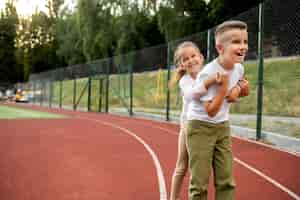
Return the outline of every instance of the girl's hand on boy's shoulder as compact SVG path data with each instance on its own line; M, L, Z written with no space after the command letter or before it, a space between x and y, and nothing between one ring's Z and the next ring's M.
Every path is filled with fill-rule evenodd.
M222 79L220 71L219 73L218 71L215 75L215 81L217 84L221 84L222 83Z
M221 82L220 86L219 91L220 92L225 95L227 94L228 87L229 83L229 75L227 74L221 74L220 76Z
M223 85L228 86L229 82L229 75L225 73L221 73L223 74L220 74L221 85L222 85L225 86Z

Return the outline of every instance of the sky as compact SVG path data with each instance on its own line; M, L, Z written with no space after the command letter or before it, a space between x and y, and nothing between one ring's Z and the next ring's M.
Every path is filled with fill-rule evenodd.
M48 12L47 11L46 4L46 0L17 0L16 7L18 14L25 17L29 16L34 13L36 9L40 11ZM0 0L0 10L4 8L5 4L5 0ZM65 0L66 3L70 5L72 5L72 1L75 1L73 0Z
M47 12L46 4L46 0L15 0L17 1L16 6L17 11L19 15L27 17L27 16L31 16L35 11L37 8L40 12L41 11ZM73 2L76 0L65 0L65 3L71 8L75 7ZM0 10L4 8L5 4L5 0L0 0ZM204 0L207 2L209 2L209 0Z

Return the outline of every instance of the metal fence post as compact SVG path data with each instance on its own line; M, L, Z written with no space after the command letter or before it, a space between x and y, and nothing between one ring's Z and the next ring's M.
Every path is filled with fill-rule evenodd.
M49 91L50 89L49 94L49 106L51 109L52 105L53 91L53 82L51 79L49 82Z
M128 66L130 67L129 71L130 75L130 79L129 81L130 89L129 87L130 91L129 91L130 93L130 102L129 115L132 116L133 114L133 65L131 64Z
M167 94L166 103L166 120L169 121L170 119L170 91L169 84L171 73L171 60L170 62L171 55L170 57L171 52L170 48L170 44L168 41L167 46L167 70L168 68L167 75L167 81L166 96Z
M257 97L257 113L256 132L256 140L260 140L261 138L262 115L263 95L263 69L264 63L263 46L263 42L264 22L264 3L260 3L259 6L259 23L258 42L258 51L259 59L258 78Z
M212 58L211 53L211 29L208 29L207 34L207 53L206 58L207 62L210 62L211 60L211 56Z
M40 82L41 91L40 98L40 106L42 106L43 102L44 88L44 83L42 82Z
M60 82L60 88L59 101L59 108L62 108L62 96L63 84L63 80L60 80L59 84Z
M76 110L77 108L76 101L76 97L77 93L76 95L77 89L77 79L78 78L74 77L73 84L73 110Z
M99 78L99 92L98 107L98 112L102 112L102 100L103 86L103 78Z
M91 82L92 79L90 75L88 78L88 94L87 105L88 103L87 108L89 112L91 109L91 88L92 80Z
M105 112L108 113L109 111L109 82L110 68L112 65L112 58L113 57L109 58L109 62L106 69L106 103Z
M33 97L32 101L33 99L33 104L37 103L36 102L36 81L33 81Z

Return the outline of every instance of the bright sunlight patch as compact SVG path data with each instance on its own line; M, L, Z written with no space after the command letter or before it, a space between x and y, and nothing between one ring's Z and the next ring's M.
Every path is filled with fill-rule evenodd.
M22 118L22 119L26 118L30 118L31 119L36 118L40 119L42 118L51 119L64 118L67 116L55 114L45 112L29 110L30 109L23 109L19 108L11 107L0 105L0 119L18 119Z

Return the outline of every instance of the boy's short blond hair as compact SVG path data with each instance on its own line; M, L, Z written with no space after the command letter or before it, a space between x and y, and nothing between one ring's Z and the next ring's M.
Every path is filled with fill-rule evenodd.
M247 30L247 24L244 22L236 20L229 20L231 21L226 21L219 25L217 27L215 31L215 38L216 44L221 44L219 43L223 42L224 38L222 38L222 37L226 31L234 29Z

